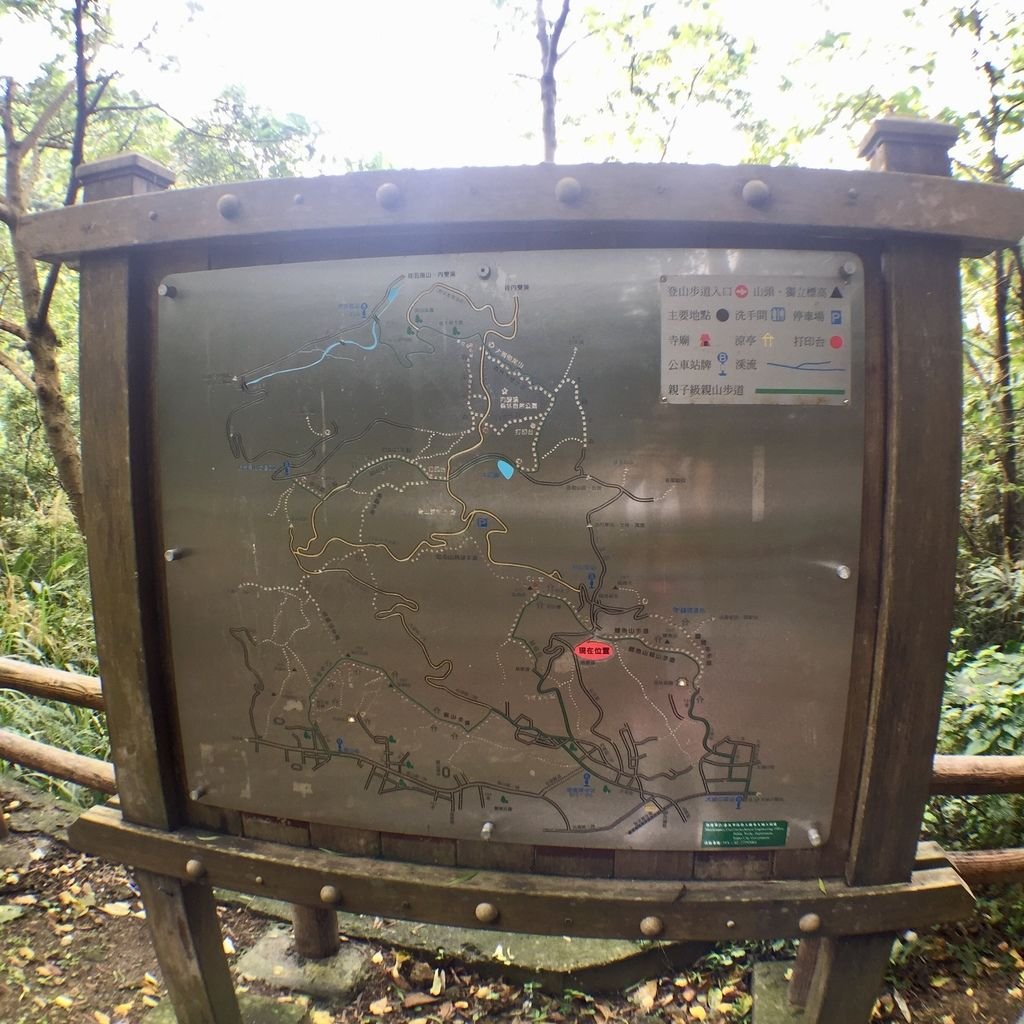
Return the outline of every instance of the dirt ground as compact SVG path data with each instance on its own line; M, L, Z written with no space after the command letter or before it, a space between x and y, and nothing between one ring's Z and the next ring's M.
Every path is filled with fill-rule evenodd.
M60 831L58 823L44 831L20 831L47 798L18 788L16 797L0 778L0 801L6 810L12 836L0 842L0 1020L5 1024L135 1024L166 997L137 890L125 868L80 855L49 833ZM731 946L707 957L688 973L653 978L611 996L570 991L559 997L548 997L532 986L481 978L456 961L423 962L396 949L370 943L371 979L364 991L349 1005L333 1005L291 993L262 988L261 994L306 1007L310 1024L337 1024L386 1020L391 1024L467 1024L474 1021L543 1022L749 1022L749 978L755 951ZM980 917L945 931L928 933L908 943L898 957L890 985L875 1011L878 1020L930 1024L1016 1024L1024 1011L1024 961L1016 945L1022 940L991 920ZM219 909L228 960L233 963L266 929L269 920L237 906Z

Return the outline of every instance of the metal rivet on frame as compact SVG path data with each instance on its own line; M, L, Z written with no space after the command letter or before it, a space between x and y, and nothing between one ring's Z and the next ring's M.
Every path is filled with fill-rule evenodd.
M758 209L766 207L771 200L771 191L769 186L764 182L758 179L753 179L748 181L743 185L741 194L744 201L749 205Z
M217 200L217 208L220 215L224 218L230 220L236 219L240 216L242 208L239 198L234 193L225 193Z
M375 194L377 203L383 208L389 210L394 210L402 203L402 192L397 184L390 182L385 182L378 187Z
M661 935L664 930L664 922L660 917L654 916L645 916L640 923L640 931L643 936L647 938L655 938Z
M193 880L198 880L204 877L206 873L206 869L201 860L193 858L188 860L185 866L185 872L188 877Z
M580 183L576 178L567 176L560 179L557 183L555 189L555 194L557 201L563 204L570 205L577 203L582 196L582 187Z
M320 889L319 898L322 903L330 905L337 904L340 900L340 895L338 889L332 885L325 885Z
M476 905L474 913L476 918L480 923L490 924L496 922L499 916L499 910L494 904L487 902L482 902Z

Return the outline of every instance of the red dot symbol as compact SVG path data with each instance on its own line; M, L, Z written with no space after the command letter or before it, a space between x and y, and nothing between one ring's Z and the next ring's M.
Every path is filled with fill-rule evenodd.
M831 337L830 344L833 349L839 349L843 346L844 342L841 336L836 335Z
M740 298L746 298L749 292L748 288L745 284L741 284L735 287L735 295Z

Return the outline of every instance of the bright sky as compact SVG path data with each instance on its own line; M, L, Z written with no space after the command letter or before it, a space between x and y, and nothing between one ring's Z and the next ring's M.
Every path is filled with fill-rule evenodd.
M123 81L183 118L208 108L213 97L228 84L242 83L250 99L279 113L299 112L320 126L327 171L343 169L344 157L369 159L379 151L390 165L413 167L534 163L540 160L538 85L532 79L540 58L530 22L518 24L491 0L377 0L361 4L324 0L296 0L262 7L242 0L209 0L192 16L186 0L110 0L117 38L128 47L152 32L151 49L178 58L178 70L161 70L153 59L135 51L107 61L123 70ZM757 98L782 126L817 112L816 99L873 85L886 92L905 87L907 61L897 50L904 41L941 52L948 57L941 83L927 98L930 114L947 104L963 106L976 86L963 72L970 58L946 31L945 2L928 5L930 28L914 34L901 13L904 3L885 0L809 4L800 0L719 0L732 33L757 41L758 54L751 74ZM653 143L638 148L622 136L585 141L613 121L596 122L595 108L622 74L598 37L584 38L584 0L576 0L562 43L578 42L559 65L560 114L580 120L580 126L560 129L559 162L656 159L661 155ZM732 164L744 156L743 142L717 107L683 114L666 158ZM10 17L0 20L0 72L30 80L53 45L42 31L25 28ZM853 33L855 52L868 48L868 58L807 61L809 46L827 31ZM807 165L859 166L850 141L826 139L800 154ZM667 24L684 16L681 0L663 0L655 7ZM604 0L601 11L637 9L626 0ZM798 83L786 95L775 91L782 73ZM559 0L546 0L553 15Z

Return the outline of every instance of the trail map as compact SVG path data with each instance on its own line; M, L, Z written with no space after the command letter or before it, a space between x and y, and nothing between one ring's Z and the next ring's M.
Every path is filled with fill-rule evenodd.
M846 254L692 250L599 250L404 256L175 274L159 307L158 421L164 546L180 554L165 567L175 689L187 782L215 806L392 832L556 845L664 849L752 845L806 847L810 828L828 836L845 718L856 588L863 433L863 292Z

